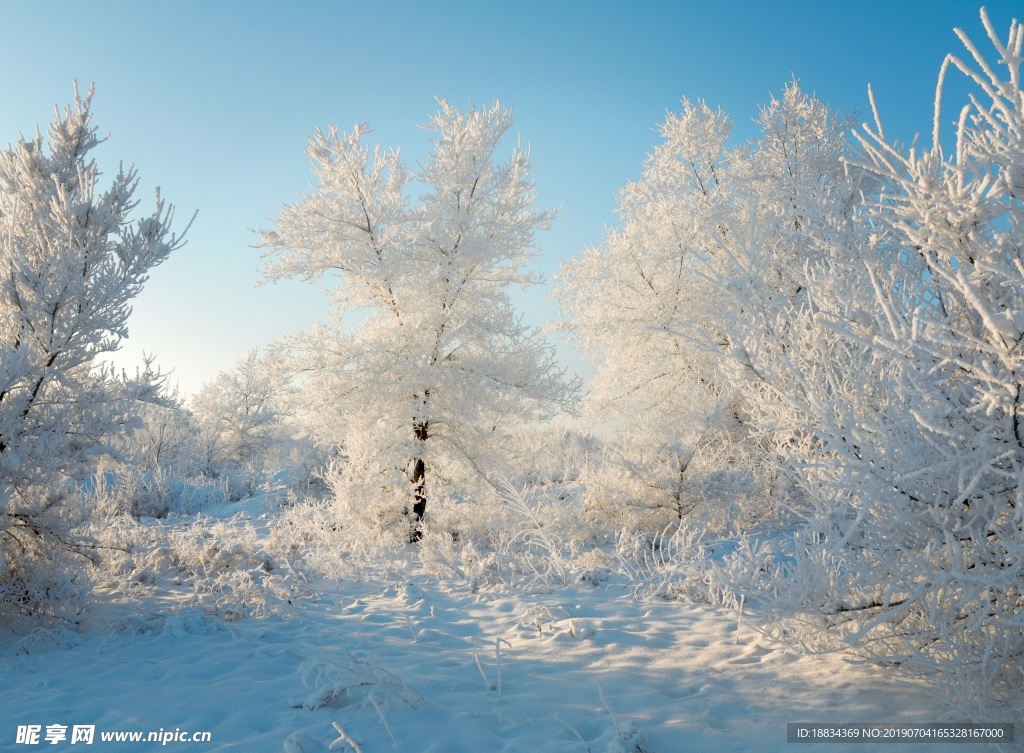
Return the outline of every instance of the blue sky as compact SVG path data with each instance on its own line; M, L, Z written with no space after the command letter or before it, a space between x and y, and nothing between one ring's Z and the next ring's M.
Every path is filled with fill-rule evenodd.
M644 157L658 139L653 129L685 97L722 107L734 118L737 139L753 138L757 109L792 78L843 113L864 112L871 81L889 137L905 139L930 131L936 75L945 52L961 50L951 29L960 25L986 50L976 4L962 0L900 0L847 2L790 0L690 2L285 2L149 1L35 2L0 0L5 63L0 69L0 144L51 119L54 105L70 100L73 80L95 84L94 123L112 138L95 155L108 176L121 160L136 164L142 179L140 209L150 207L155 186L178 208L180 225L198 210L188 244L157 270L136 303L119 363L136 364L145 349L190 392L255 347L306 327L327 311L320 287L296 282L259 287L261 263L251 228L269 227L283 204L293 202L311 183L304 134L333 122L343 129L367 120L380 144L400 147L410 164L426 156L430 135L418 128L436 108L435 96L460 106L497 100L516 109L517 129L537 159L538 206L562 208L554 229L540 237L537 267L546 277L615 222L616 192L639 174ZM544 288L516 298L538 325L558 315ZM1012 15L1024 16L1024 3L1004 0L985 4L998 30L1005 33ZM567 348L562 355L570 370L586 370ZM945 121L951 121L959 108L950 105Z

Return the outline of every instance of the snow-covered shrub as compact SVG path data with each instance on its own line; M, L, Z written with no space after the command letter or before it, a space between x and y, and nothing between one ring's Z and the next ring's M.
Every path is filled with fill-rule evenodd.
M201 608L206 613L231 621L270 614L290 614L294 605L306 595L304 576L292 568L286 554L264 544L251 522L234 519L216 521L201 516L197 519L171 525L142 525L120 522L122 533L117 537L121 554L107 559L97 576L99 587L129 596L139 590L167 589L179 595L181 605Z
M768 467L763 458L753 454L748 442L735 441L725 433L719 433L693 448L680 442L670 444L646 431L635 431L604 443L604 452L586 467L582 477L587 520L591 525L606 529L637 529L655 533L683 521L717 533L742 530L761 524L779 515L779 502L787 498L777 471ZM773 479L777 488L772 492Z
M596 551L608 538L584 523L580 503L545 485L520 489L504 484L483 500L467 500L457 495L437 498L416 546L410 546L403 529L383 526L375 519L350 515L336 500L304 500L282 508L271 533L270 550L321 575L334 578L379 578L385 581L401 580L414 562L439 579L460 584L470 590L520 588L551 588L582 581L594 584L605 581L616 564Z
M309 571L333 579L360 579L372 576L378 577L385 582L402 578L413 556L407 547L407 538L401 530L385 529L371 521L356 519L346 516L335 500L312 497L296 501L282 508L271 531L268 546L273 553L290 561L294 561Z
M546 422L530 421L520 423L506 435L505 453L501 464L493 463L494 477L507 479L513 485L519 487L535 486L552 487L561 487L566 494L573 493L591 464L599 458L602 450L602 443L596 437L569 427L565 419Z
M196 421L175 389L163 384L145 400L137 405L135 420L124 432L111 438L111 453L98 459L93 475L77 487L85 505L90 504L107 514L162 518L171 513L192 513L212 504L222 503L228 499L228 480L215 473L215 466ZM145 371L152 371L152 359L145 358Z
M171 469L161 466L148 470L129 461L101 458L93 475L77 486L76 496L79 504L91 509L103 517L128 516L136 518L164 518L172 514L189 515L229 501L229 487L226 479L198 473L178 475Z
M599 551L611 538L610 530L594 528L586 521L580 500L566 493L561 486L537 485L521 487L502 482L485 501L472 503L452 498L440 499L425 530L418 558L425 569L441 578L463 580L473 591L487 587L510 588L541 588L560 587L577 582L597 584L606 580L615 565Z
M92 462L135 417L139 401L155 393L157 378L148 370L136 379L121 378L98 364L97 357L116 349L125 332L130 300L138 293L149 272L181 243L170 231L173 212L158 196L152 215L130 223L137 180L134 170L119 171L108 189L98 189L99 169L88 155L100 142L90 122L91 92L84 100L76 92L73 104L55 117L46 136L22 139L0 151L0 516L0 608L46 613L59 603L72 610L70 596L82 586L78 563L97 558L94 544L82 535L85 514L71 503Z
M325 706L333 708L374 708L384 722L383 709L408 707L417 708L424 700L423 696L394 673L380 666L376 656L346 652L342 658L324 657L304 661L297 669L302 681L310 691L307 695L289 700L289 706L314 710Z
M159 391L146 402L139 405L137 418L130 430L115 438L116 455L121 464L138 470L151 472L161 469L173 477L182 478L190 475L203 467L204 453L199 443L198 428L176 387L163 382ZM144 372L155 372L153 357L145 356L144 361Z

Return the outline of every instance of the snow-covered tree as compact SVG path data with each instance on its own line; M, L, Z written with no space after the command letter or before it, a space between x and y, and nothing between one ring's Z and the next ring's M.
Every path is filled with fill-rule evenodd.
M222 372L203 386L193 399L191 406L213 466L243 482L240 491L251 495L263 479L270 453L281 431L283 385L265 359L260 357L257 349L252 349L230 372Z
M472 474L488 474L488 458L499 450L509 417L542 414L568 405L576 390L556 366L553 351L536 332L524 325L508 298L509 286L535 284L539 278L523 268L532 257L535 232L548 228L553 213L535 210L528 151L515 146L506 162L498 162L498 146L513 124L511 112L499 105L462 112L444 102L428 127L436 134L432 154L416 173L410 173L395 151L368 148L362 143L369 130L364 124L347 133L316 131L308 149L318 184L312 193L283 211L273 230L261 232L262 244L270 258L266 276L271 280L295 276L312 281L335 272L342 283L330 293L333 318L286 344L306 375L305 393L318 414L322 440L342 448L347 456L346 483L363 484L354 496L380 497L383 490L391 490L395 511L408 516L412 539L418 538L429 495ZM425 191L414 204L406 192L419 185ZM350 322L343 319L356 311L364 317Z
M88 154L100 142L90 121L91 92L83 99L76 92L72 105L56 115L45 138L39 131L31 140L23 137L0 152L0 602L28 607L58 596L70 583L65 557L67 553L89 554L89 545L77 533L69 518L67 482L83 473L87 465L131 419L137 401L152 392L154 380L149 372L134 380L119 378L95 359L115 349L126 331L130 300L139 292L150 270L181 243L170 229L173 212L158 195L153 214L130 224L137 181L134 170L121 170L104 192L97 189L100 173Z
M758 489L749 482L755 476L766 489L779 480L765 465L763 449L748 419L748 395L722 369L721 353L733 347L722 323L740 315L744 304L717 292L711 278L730 265L736 245L748 244L752 233L772 244L773 253L758 260L762 267L750 270L776 304L802 293L803 264L816 254L803 218L803 208L845 181L846 171L840 161L846 149L843 123L828 107L792 83L760 113L761 137L735 149L728 145L732 124L723 111L684 100L681 114L669 114L659 129L663 140L648 158L641 180L626 186L620 197L620 227L609 232L601 247L588 249L561 269L559 295L568 329L585 352L593 355L599 368L587 404L591 420L620 425L624 441L590 486L593 499L651 510L674 510L679 518L700 498L740 498ZM722 465L730 466L735 473L722 475Z
M749 393L755 420L786 464L798 474L807 497L804 513L818 555L808 558L832 574L818 594L801 593L868 655L936 673L984 715L1004 706L1024 708L1024 598L1020 587L1024 576L1024 431L1021 427L1024 320L1024 103L1020 74L1024 29L1015 21L1004 44L982 11L982 20L1000 61L991 66L963 32L957 31L974 63L948 56L940 75L932 147L904 149L887 141L879 116L857 136L860 153L849 165L865 177L860 183L865 199L851 213L846 190L795 201L812 253L802 271L802 295L778 297L766 283L762 270L794 242L791 235L774 236L753 220L750 240L730 246L729 265L716 269L703 266L723 306L717 308L720 327L731 345L727 355ZM942 82L950 66L964 73L975 90L958 115L953 153L944 154L940 140Z
M938 670L979 701L1024 709L1024 492L1024 431L1021 424L1024 324L1024 90L1020 84L1024 27L1014 21L1004 44L982 10L981 18L999 59L992 67L962 31L956 31L973 59L972 64L949 55L940 75L932 148L902 150L887 142L880 123L860 137L866 169L877 175L883 186L869 216L874 234L850 250L861 253L875 303L870 329L885 399L898 396L902 411L851 400L863 429L854 425L846 441L882 440L880 452L862 451L847 478L852 502L841 538L866 545L855 558L869 562L872 575L884 586L870 602L859 632L867 638L879 638L913 663ZM958 115L954 153L944 155L939 138L943 77L950 64L966 75L975 90ZM850 343L863 342L863 327L828 321Z
M197 459L198 431L190 411L185 407L184 400L177 386L161 380L157 391L145 402L138 406L136 420L128 433L115 438L117 462L146 473L164 469L177 476L184 476L189 474ZM156 375L160 373L153 356L144 354L142 373Z

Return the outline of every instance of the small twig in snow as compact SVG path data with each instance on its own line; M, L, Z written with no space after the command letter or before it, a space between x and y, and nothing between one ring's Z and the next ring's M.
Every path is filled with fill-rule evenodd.
M494 689L489 679L488 679L480 661L478 653L474 647L473 651L474 659L484 681L485 687L488 691Z
M568 729L577 738L587 751L587 753L592 753L591 750L580 733L573 727L560 718L560 717L556 712L555 718L558 722Z
M617 716L610 706L606 698L601 685L599 681L597 684L600 698L604 706L609 713L616 727L616 729L621 731L622 727Z
M382 723L395 745L397 746L398 742L392 730L389 725L381 707L372 693L367 698L376 711Z
M348 735L337 722L332 722L333 726L339 734L339 738L330 744L329 751L335 751L342 750L342 745L347 744L353 749L354 753L363 753L361 747L353 740Z
M497 685L498 699L501 700L502 694L502 682L501 665L500 644L505 643L510 648L512 648L511 644L507 641L499 637L495 637L495 650L497 670Z
M739 643L739 633L742 627L743 621L743 610L744 606L745 594L740 595L739 605L738 612L739 610L737 629L734 641L735 645Z

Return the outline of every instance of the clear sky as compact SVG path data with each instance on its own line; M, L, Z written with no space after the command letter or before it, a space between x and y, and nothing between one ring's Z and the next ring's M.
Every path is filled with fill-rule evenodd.
M599 243L604 229L615 223L616 192L638 175L645 155L658 140L653 128L686 97L722 107L735 119L737 139L752 138L757 108L795 76L804 88L843 113L865 112L870 81L891 139L930 133L936 76L945 52L961 50L951 29L960 25L986 50L977 5L966 0L722 0L659 2L447 2L443 0L408 2L149 0L51 0L43 2L0 0L4 63L0 67L0 144L51 119L54 105L69 102L73 80L95 85L94 123L112 138L95 155L109 177L121 161L136 164L142 179L140 209L150 207L155 186L177 207L181 227L198 210L187 244L155 272L135 305L120 363L136 364L145 349L190 392L251 349L307 327L327 310L320 287L296 282L259 287L261 262L252 228L269 227L283 204L295 201L311 182L303 135L333 122L343 129L367 120L383 145L400 146L410 164L427 154L430 135L416 127L436 110L435 96L463 107L499 99L517 113L517 128L539 161L534 174L541 206L562 208L554 229L540 237L537 268L548 278L583 246ZM529 320L541 324L558 316L545 288L517 297ZM1024 17L1024 1L997 0L986 4L997 29L1004 33L1012 16ZM574 353L561 351L569 368L586 373Z

